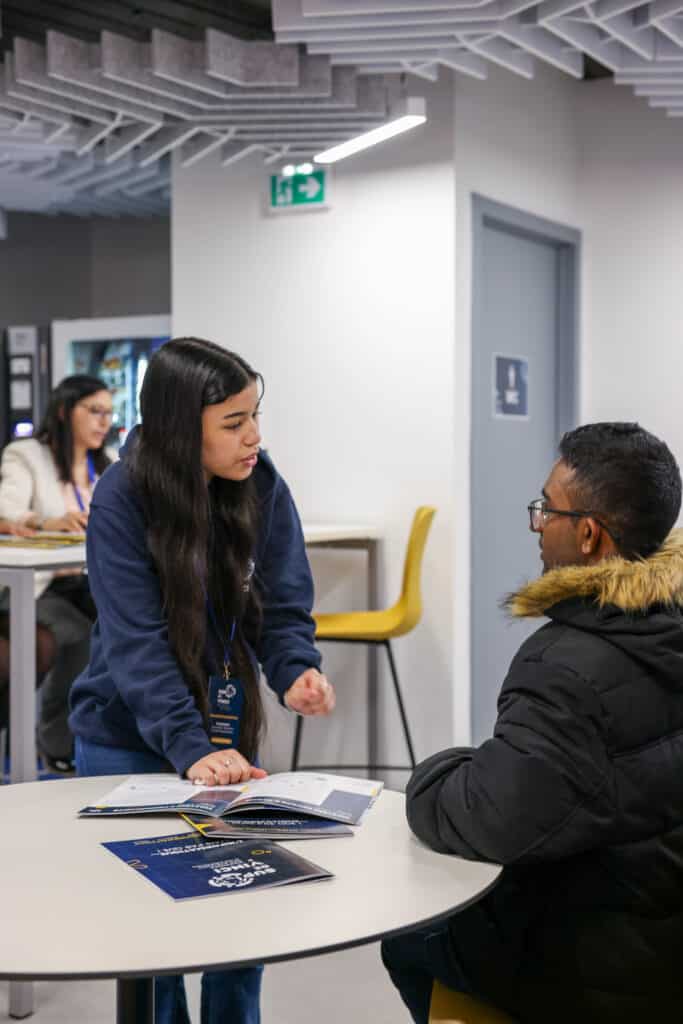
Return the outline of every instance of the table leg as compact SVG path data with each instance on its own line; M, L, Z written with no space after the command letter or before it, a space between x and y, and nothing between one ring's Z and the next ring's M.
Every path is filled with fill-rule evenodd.
M142 978L117 978L117 1024L154 1024L154 977L144 977Z
M367 644L367 723L368 761L370 765L378 763L379 734L378 723L378 644ZM367 605L369 610L377 609L379 598L378 542L371 538L367 543L368 560L367 565ZM370 769L367 777L372 777L373 773Z
M11 783L34 781L37 777L35 736L36 634L36 622L34 588L34 571L30 569L4 571L3 576L10 588L10 730L11 742Z
M35 699L36 663L35 655L36 631L34 588L34 573L32 569L4 571L3 580L10 588L10 701L11 783L34 781L36 777L35 720ZM34 1013L33 986L31 982L11 982L9 988L9 1011L11 1017L23 1018Z
M9 1013L10 1017L18 1019L25 1018L33 1014L34 1010L33 989L33 984L30 982L10 982L9 989Z

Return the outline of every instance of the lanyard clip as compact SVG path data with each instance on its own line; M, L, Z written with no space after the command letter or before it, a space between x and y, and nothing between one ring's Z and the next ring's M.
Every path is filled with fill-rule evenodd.
M223 676L225 680L230 680L230 664L228 660L224 660L223 667Z

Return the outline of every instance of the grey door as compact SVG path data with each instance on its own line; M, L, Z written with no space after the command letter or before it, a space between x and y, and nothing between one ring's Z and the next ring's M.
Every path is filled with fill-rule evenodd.
M475 744L490 736L496 715L496 700L510 661L524 638L540 624L537 620L512 623L499 606L501 598L525 580L537 576L542 571L537 537L528 531L527 503L538 495L553 462L561 433L575 424L576 390L576 289L579 237L576 232L477 197L473 201L473 296L471 526L472 544L471 625L472 677L472 733Z

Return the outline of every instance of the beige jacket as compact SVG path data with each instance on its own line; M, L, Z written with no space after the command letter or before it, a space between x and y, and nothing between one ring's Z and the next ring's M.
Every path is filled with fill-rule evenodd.
M35 514L40 519L57 518L65 515L67 511L63 491L54 460L49 447L33 438L11 442L4 450L0 464L0 519L21 520L29 514ZM40 597L55 575L50 572L35 572L35 597ZM107 454L115 460L116 454L108 449Z

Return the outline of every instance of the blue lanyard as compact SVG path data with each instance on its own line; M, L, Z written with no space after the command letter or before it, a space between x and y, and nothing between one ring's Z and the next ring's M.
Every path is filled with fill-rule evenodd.
M93 456L91 452L88 451L86 460L89 485L92 486L96 479L96 475ZM81 512L85 512L86 510L84 501L76 484L72 483L73 488L77 503Z
M226 680L230 678L230 658L231 648L234 638L236 627L236 618L233 616L229 637L227 643L223 642L221 630L219 629L213 607L207 595L206 603L211 622L218 640L222 643L224 655L223 658L223 673Z

